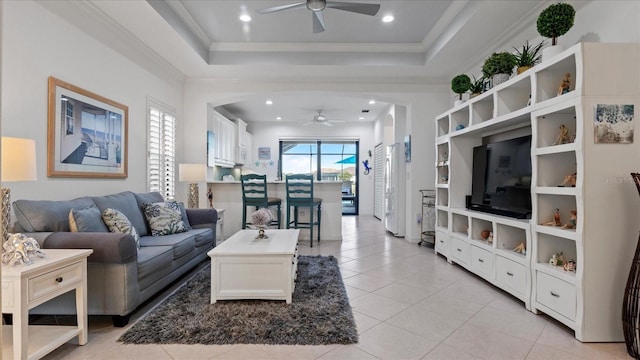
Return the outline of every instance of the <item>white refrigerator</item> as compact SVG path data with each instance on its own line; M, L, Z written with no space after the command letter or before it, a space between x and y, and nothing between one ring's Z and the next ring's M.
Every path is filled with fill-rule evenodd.
M388 145L387 148L384 177L385 203L385 214L384 221L386 230L398 237L405 237L405 206L404 197L405 193L404 158L404 151L400 147L401 144L397 144Z

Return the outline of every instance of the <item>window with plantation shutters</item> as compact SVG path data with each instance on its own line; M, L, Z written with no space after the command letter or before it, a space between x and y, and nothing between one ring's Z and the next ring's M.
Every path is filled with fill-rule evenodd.
M148 183L149 191L157 191L161 193L165 199L173 199L175 194L175 175L176 171L175 158L175 146L176 142L175 135L176 120L174 111L163 107L152 102L148 102L149 125L148 130Z

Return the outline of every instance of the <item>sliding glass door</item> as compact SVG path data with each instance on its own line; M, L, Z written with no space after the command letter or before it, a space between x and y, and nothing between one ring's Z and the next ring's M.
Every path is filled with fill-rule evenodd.
M348 141L342 140L303 140L301 141L280 141L280 169L279 174L283 180L287 174L301 173L315 175L316 181L342 181L342 215L358 215L358 209L358 156L357 151L359 142L355 140Z

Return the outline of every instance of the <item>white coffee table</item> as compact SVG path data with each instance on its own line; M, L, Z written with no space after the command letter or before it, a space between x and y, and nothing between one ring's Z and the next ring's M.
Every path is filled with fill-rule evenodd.
M269 239L254 239L258 235L258 230L241 230L207 253L211 258L211 303L221 300L255 299L276 300L285 300L287 304L292 302L292 294L294 290L297 266L299 229L278 230L270 229L265 231Z

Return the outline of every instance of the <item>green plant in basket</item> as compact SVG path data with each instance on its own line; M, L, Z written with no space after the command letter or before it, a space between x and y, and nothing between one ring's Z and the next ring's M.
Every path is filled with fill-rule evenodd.
M451 82L451 88L453 92L459 95L459 100L462 100L462 94L470 90L471 85L471 81L469 77L465 74L461 74L454 77Z
M518 69L518 74L537 64L541 61L542 56L541 52L542 48L545 44L544 40L534 47L527 41L525 43L520 49L514 47L515 51L516 51L514 55Z
M485 78L489 78L496 74L505 74L510 75L513 73L513 69L516 65L516 60L514 55L508 52L500 52L498 53L494 53L487 59L485 61L482 67L482 71Z
M568 32L570 28L574 25L575 11L572 5L564 3L557 3L551 5L542 11L537 20L537 30L540 35L552 39L552 46L557 45L557 37L561 36Z
M475 95L480 94L484 91L485 79L484 77L477 78L473 75L473 79L471 82L471 86L469 90L473 96L474 93Z

